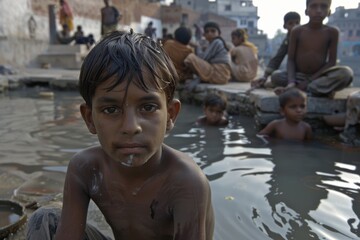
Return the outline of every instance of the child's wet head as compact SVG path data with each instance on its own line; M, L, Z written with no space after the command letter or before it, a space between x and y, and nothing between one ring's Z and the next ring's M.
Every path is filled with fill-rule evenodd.
M296 98L301 98L304 102L305 100L305 103L307 98L305 93L300 90L296 88L294 88L286 91L279 96L279 103L281 108L284 108L288 102Z
M173 98L178 76L172 62L164 52L161 46L153 40L142 34L134 33L132 31L126 32L117 31L110 34L105 37L92 49L83 62L80 73L79 84L79 91L88 106L92 106L92 99L98 86L111 78L112 83L108 89L109 91L118 85L125 82L127 87L132 83L146 92L154 88L164 92L169 103Z

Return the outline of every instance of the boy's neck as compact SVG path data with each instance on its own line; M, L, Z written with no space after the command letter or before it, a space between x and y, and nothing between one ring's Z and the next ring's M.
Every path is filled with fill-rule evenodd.
M322 20L322 22L315 22L309 21L308 26L313 29L317 29L320 28L325 25Z

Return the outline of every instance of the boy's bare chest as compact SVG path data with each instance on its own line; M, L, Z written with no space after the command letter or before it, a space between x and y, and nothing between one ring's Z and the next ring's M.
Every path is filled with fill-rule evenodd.
M311 52L315 53L324 52L324 50L328 49L329 45L331 39L329 34L328 31L323 30L315 31L310 30L306 30L299 34L297 41L298 48L297 46L298 52L303 52L301 53L307 52Z
M91 196L93 200L97 205L109 224L112 228L115 236L118 235L123 239L168 239L164 236L172 236L173 232L173 228L172 207L170 203L169 193L163 179L158 177L133 186L124 186L119 182L106 179L100 187L97 193ZM154 238L148 237L153 235ZM145 238L141 237L148 236Z

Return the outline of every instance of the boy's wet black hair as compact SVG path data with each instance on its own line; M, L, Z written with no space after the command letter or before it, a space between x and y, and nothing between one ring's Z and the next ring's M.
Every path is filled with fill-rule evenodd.
M279 95L279 103L281 108L284 108L288 102L292 99L297 98L302 98L305 102L307 98L307 97L305 93L297 88L292 88L288 90Z
M86 57L81 67L79 82L79 89L80 93L87 105L92 106L92 99L98 86L111 78L113 82L111 86L107 89L109 91L121 83L126 82L126 90L129 86L131 82L145 91L154 88L161 90L166 94L167 102L170 102L173 98L178 80L178 76L171 60L158 43L145 35L139 33L135 33L131 30L130 32L116 31L104 37L89 53ZM145 81L145 78L152 80L150 81Z
M185 45L189 44L190 40L191 40L192 34L190 29L186 27L180 27L176 29L174 33L175 39L176 40L181 43Z
M227 101L226 97L222 94L213 93L209 93L205 98L203 103L204 107L206 107L219 106L222 110L226 110L227 105Z
M306 0L306 7L307 7L312 0ZM332 1L333 0L327 0L329 1L329 5L331 5Z
M301 18L300 14L299 14L296 12L289 12L285 14L284 17L284 23L285 25L288 21L293 20L299 20L300 22Z
M208 22L203 26L204 32L205 32L207 28L214 28L218 30L219 34L220 35L221 35L221 31L219 25L215 22Z

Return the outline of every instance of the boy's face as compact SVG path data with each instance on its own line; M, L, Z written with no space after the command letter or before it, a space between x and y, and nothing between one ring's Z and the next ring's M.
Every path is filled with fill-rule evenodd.
M214 39L219 36L219 31L215 28L211 27L207 27L204 32L204 36L206 40L210 42Z
M311 22L317 22L322 23L322 22L326 17L330 15L330 1L328 0L311 0L308 4L306 9L305 12L309 17Z
M242 44L244 41L243 37L240 37L235 35L231 35L232 42L234 46L238 46Z
M166 132L172 128L180 108L180 101L174 100L167 104L165 93L154 88L146 92L132 83L129 86L126 93L125 89L127 82L123 82L110 91L106 90L112 83L111 79L98 86L92 99L92 108L85 104L81 105L80 110L90 132L97 135L102 148L111 159L128 167L139 167L145 164L152 159L156 162L161 155L161 147Z
M295 98L290 99L281 110L281 114L288 120L292 121L293 122L298 122L302 121L305 116L306 112L306 102L303 98L299 97L295 97Z
M208 106L204 107L204 113L206 117L206 120L209 125L215 125L219 123L222 119L224 115L224 111L223 110L220 106L216 105L214 106Z
M290 19L292 20L288 20L284 25L284 27L288 32L289 33L290 33L292 29L296 26L300 24L300 19Z

